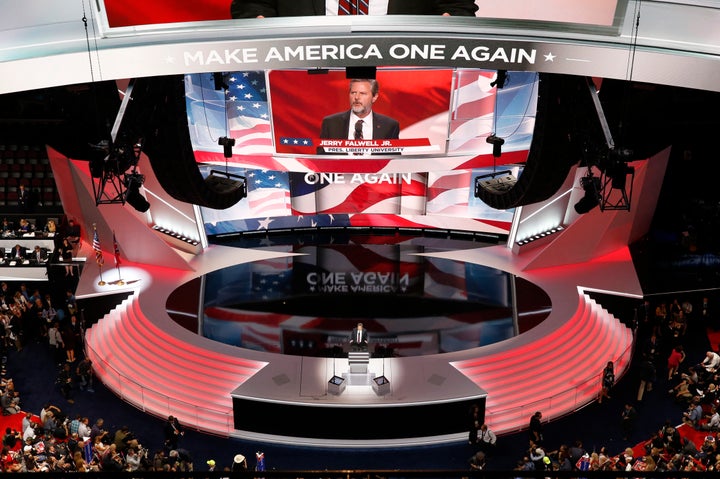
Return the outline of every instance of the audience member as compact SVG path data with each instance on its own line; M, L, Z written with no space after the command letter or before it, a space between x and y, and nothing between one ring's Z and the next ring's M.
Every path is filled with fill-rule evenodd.
M637 412L633 406L629 403L626 403L621 414L621 423L623 434L623 439L627 441L634 431L635 421L637 416Z
M478 436L478 444L480 451L484 452L486 456L492 455L496 445L497 438L495 434L492 430L488 428L487 424L482 424L479 431Z
M529 427L529 432L530 440L536 443L541 444L543 440L543 428L541 420L542 418L542 414L540 411L536 411L532 416L530 420Z
M671 352L667 362L668 376L668 380L672 380L679 372L679 368L681 364L685 358L685 354L682 345L676 345Z
M601 378L601 388L598 400L598 404L602 404L603 397L604 398L612 399L609 395L609 390L613 387L615 382L614 365L612 361L609 361L603 370Z
M705 371L710 374L715 374L720 366L720 355L719 355L713 351L707 351L706 355L704 359L701 364Z

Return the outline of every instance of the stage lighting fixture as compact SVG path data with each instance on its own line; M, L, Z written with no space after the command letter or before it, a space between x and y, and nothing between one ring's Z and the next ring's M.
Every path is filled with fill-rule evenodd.
M492 87L496 87L500 89L504 87L507 80L507 71L505 70L498 70L497 72L496 79L491 82L490 85Z
M495 194L502 194L514 187L517 182L517 179L510 170L505 170L475 177L475 190L474 194L476 198L481 198L482 194L481 189Z
M601 185L600 177L589 175L581 178L581 185L584 191L584 196L574 205L575 211L579 214L583 214L587 213L599 205L601 197L600 195Z
M140 192L140 188L143 184L145 179L143 175L137 173L133 173L126 176L125 179L126 192L125 201L138 211L144 213L149 209L150 204Z
M207 186L219 194L226 194L240 191L239 198L240 199L247 197L247 186L246 177L215 170L211 170L209 176L204 180Z
M104 171L104 165L107 159L108 158L92 158L89 163L89 166L92 178L102 178Z
M496 158L501 156L501 146L504 144L505 140L493 134L486 138L486 142L493 145L493 156Z
M223 153L225 158L231 158L233 154L232 149L235 144L235 138L221 137L217 140L219 145L223 146Z

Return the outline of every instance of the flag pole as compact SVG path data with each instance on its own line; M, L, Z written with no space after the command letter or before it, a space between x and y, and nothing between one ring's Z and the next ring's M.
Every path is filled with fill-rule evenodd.
M118 274L118 280L114 283L119 285L123 285L126 283L122 279L120 268L121 261L120 258L120 252L118 243L116 239L115 233L113 230L113 250L115 263Z
M120 271L120 264L116 265L116 266L118 274L118 279L115 284L120 285L124 285L125 283L122 279L122 277Z
M104 262L103 258L102 251L96 227L96 223L93 223L93 248L98 266L100 274L100 280L98 283L99 286L103 286L107 283L103 280L102 273L102 266Z

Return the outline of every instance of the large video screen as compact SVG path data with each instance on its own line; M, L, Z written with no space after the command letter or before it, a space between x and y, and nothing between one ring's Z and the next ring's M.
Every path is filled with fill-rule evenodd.
M353 83L344 69L319 73L302 70L246 71L187 75L186 79L186 99L190 137L203 175L218 169L247 178L248 197L227 210L202 209L208 235L269 229L327 226L378 226L452 229L504 234L509 231L513 210L497 211L473 196L474 178L507 169L520 176L532 138L537 100L537 73L511 72L503 89L493 85L497 72L477 69L415 69L377 69L378 92L372 110L383 115L373 126L383 125L386 116L398 123L395 138L354 140L348 121L329 135L323 123L330 118L350 112ZM501 156L496 157L486 138L492 134L505 138ZM235 140L230 158L219 140L223 137Z
M191 2L179 2L171 0L155 0L151 2L144 0L98 0L99 11L105 18L108 26L112 28L154 24L224 20L231 19L230 0L198 0ZM540 21L546 21L605 26L613 25L619 0L596 0L580 3L573 0L506 0L502 2L491 2L476 0L477 9L476 16L485 19L489 18Z

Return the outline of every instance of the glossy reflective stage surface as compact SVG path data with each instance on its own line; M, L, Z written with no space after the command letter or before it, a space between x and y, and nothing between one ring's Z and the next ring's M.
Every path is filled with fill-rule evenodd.
M261 351L308 356L340 356L347 352L350 332L361 321L369 332L369 351L376 357L402 357L460 351L490 344L510 338L529 329L546 317L550 309L550 299L541 289L525 280L491 267L438 258L425 257L423 253L482 247L486 245L475 242L420 237L347 235L304 238L312 243L273 238L272 245L268 239L265 247L287 252L289 256L232 266L204 275L204 316L197 329L205 337L228 344ZM168 309L173 310L173 294L168 301Z

